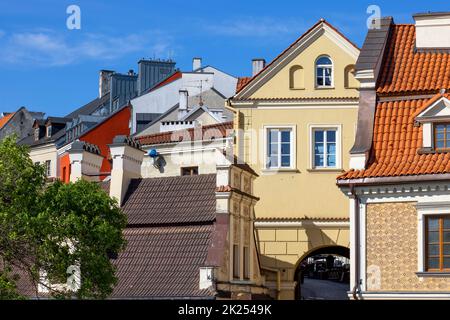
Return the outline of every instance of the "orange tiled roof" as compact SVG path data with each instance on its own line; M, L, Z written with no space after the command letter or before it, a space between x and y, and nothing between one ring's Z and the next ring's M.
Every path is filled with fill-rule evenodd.
M12 113L7 115L2 118L0 118L0 129L3 128L4 125L13 117L15 113Z
M195 129L201 129L199 128L192 128L184 130L171 131L167 132L159 133L138 137L136 139L143 145L150 145L168 143L179 142L183 141L186 132L190 137L191 141L195 140L199 140L203 138L206 131L212 129L216 129L222 137L226 137L229 132L228 131L233 129L233 122L232 121L228 122L220 123L218 124L208 125L201 127L202 133L201 135L195 134ZM218 138L216 135L214 138Z
M368 167L364 170L351 170L338 177L338 179L350 179L380 177L388 177L427 174L450 173L450 153L419 154L418 151L422 146L422 126L414 126L414 116L428 106L437 99L434 97L430 99L422 99L381 102L377 104L375 115L373 143Z
M410 92L424 92L435 91L443 88L450 89L450 54L447 52L432 51L420 52L415 49L415 26L411 24L392 25L391 35L379 80L378 79L377 93L382 94L386 94Z
M243 88L252 78L253 77L242 77L238 78L238 81L236 87L236 92L240 91L242 87Z

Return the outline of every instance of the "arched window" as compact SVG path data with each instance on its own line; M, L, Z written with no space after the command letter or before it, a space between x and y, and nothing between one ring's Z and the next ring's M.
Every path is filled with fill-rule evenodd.
M290 89L304 89L304 70L302 66L299 65L295 65L290 68L289 76L290 76L289 82L290 86Z
M327 56L320 56L316 61L316 87L322 88L325 87L332 87L333 85L333 73L332 75L333 69L333 65L331 59Z
M348 65L345 69L345 73L344 71L345 77L344 81L345 87L346 88L358 88L359 84L357 80L355 79L354 74L355 70L355 66L353 65Z

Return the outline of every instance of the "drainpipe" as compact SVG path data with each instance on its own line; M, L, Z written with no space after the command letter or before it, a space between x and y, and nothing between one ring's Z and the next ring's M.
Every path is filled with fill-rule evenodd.
M352 291L354 300L359 300L357 293L361 292L360 291L360 265L359 261L360 255L360 236L359 232L360 228L360 211L359 209L360 205L360 201L356 193L354 184L350 184L350 192L354 200L354 216L355 238L355 243L354 247L355 251L355 256L354 254L355 259L354 263L355 263L354 287Z

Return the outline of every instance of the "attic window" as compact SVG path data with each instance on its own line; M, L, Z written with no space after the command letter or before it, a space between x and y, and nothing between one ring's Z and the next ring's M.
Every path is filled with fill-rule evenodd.
M434 125L434 146L435 150L441 151L444 150L450 150L450 123L440 123Z
M333 65L331 59L327 56L320 56L316 61L316 87L319 88L323 88L332 87L333 85L333 77L332 73Z
M34 133L34 140L37 141L39 140L39 128L35 128Z
M46 127L46 135L47 137L51 137L51 133L52 129L50 124L49 126Z

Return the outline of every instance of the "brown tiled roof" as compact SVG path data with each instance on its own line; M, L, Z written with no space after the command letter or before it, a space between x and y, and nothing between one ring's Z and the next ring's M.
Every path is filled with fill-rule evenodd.
M422 126L414 126L414 116L418 110L423 110L424 105L429 105L430 99L419 99L381 102L377 104L375 116L372 152L367 169L363 170L351 170L338 177L338 179L352 179L374 177L387 177L426 174L445 173L450 173L450 154L446 152L429 154L419 154L418 151L422 146Z
M127 242L127 248L114 262L117 268L118 283L112 294L112 298L138 298L161 297L166 298L207 297L213 294L207 290L199 290L199 281L200 267L204 265L207 256L212 234L214 228L212 224L193 226L174 226L151 228L128 228L124 231Z
M377 91L380 94L386 94L410 92L435 92L442 88L450 89L450 56L449 52L442 52L430 50L424 52L415 50L415 26L411 24L399 24L392 26L391 33L391 37L388 44L382 69L378 82Z
M129 225L158 225L163 224L208 222L214 221L215 217L216 204L215 200L216 178L216 174L208 174L204 175L182 176L140 179L133 179L130 183L124 202L122 209L127 216Z
M240 91L242 87L243 87L253 78L251 77L239 77L237 83L236 88L236 92Z
M219 137L215 136L214 138L226 137L230 133L229 131L233 129L233 122L228 122L220 123L218 124L208 125L196 128L192 128L184 130L171 131L167 132L159 133L138 137L136 139L140 141L141 145L152 145L168 143L179 142L183 141L184 137L187 135L190 137L191 141L200 140L204 138L206 130L217 130Z

